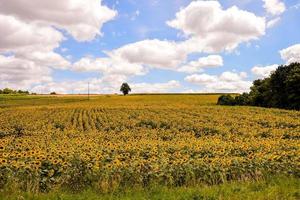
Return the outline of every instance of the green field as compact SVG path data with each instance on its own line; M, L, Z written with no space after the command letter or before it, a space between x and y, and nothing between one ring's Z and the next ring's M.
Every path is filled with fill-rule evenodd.
M4 95L0 96L0 199L150 199L299 199L300 153L300 111L237 106L233 107L216 105L219 94L191 95L175 95L131 95L127 96L109 95L91 95L89 101L87 96L60 95L54 96L36 96Z
M49 193L36 194L11 191L7 191L0 193L0 200L17 200L21 199L40 200L87 200L85 199L94 200L109 200L113 199L128 200L196 200L215 200L219 199L228 200L254 200L252 199L261 200L295 200L300 198L300 194L299 189L300 181L299 179L278 177L274 177L263 181L251 182L237 182L224 184L216 186L207 186L203 185L195 187L179 187L175 188L161 187L148 188L146 189L140 188L123 191L116 191L108 194L98 193L97 191L87 190L80 193L73 194L69 192L61 191L53 191Z

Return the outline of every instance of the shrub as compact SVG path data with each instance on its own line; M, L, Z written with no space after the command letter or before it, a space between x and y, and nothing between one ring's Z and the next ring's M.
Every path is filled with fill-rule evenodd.
M232 96L228 94L229 95L221 95L218 99L218 103L216 104L221 105L235 105L235 100Z
M244 93L241 95L236 96L234 100L236 105L249 105L251 103L250 98L248 93Z

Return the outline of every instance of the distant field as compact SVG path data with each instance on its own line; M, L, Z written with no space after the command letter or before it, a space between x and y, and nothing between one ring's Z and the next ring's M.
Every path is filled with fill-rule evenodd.
M85 96L0 96L0 193L5 188L15 188L22 191L37 192L46 192L63 188L72 191L80 191L88 188L105 193L121 189L128 188L158 186L173 187L193 187L200 184L213 185L224 183L230 181L252 181L279 175L298 179L300 175L300 112L283 110L252 107L225 107L216 105L219 95L182 95L178 94L170 95L136 95L124 96L112 95L90 96L90 100Z

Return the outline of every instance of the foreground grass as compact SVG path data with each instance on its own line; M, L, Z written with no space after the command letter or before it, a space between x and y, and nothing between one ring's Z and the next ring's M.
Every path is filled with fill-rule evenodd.
M0 192L0 199L3 200L67 200L106 200L113 199L128 200L133 199L137 200L139 199L143 200L152 199L157 200L161 199L168 200L182 200L189 199L198 200L205 199L209 200L218 199L227 200L244 199L242 200L250 199L254 199L258 200L263 199L277 200L294 199L300 199L300 179L283 177L275 177L256 182L236 182L213 186L183 187L174 188L160 187L154 187L146 189L134 189L106 194L100 194L94 191L85 191L77 194L73 194L66 192L57 191L46 194L35 194L7 191Z

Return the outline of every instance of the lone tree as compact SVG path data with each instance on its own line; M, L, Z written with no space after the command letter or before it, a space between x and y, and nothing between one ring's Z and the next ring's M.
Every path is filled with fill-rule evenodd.
M129 94L129 93L131 90L130 85L129 87L128 83L123 83L121 86L120 91L125 95Z

